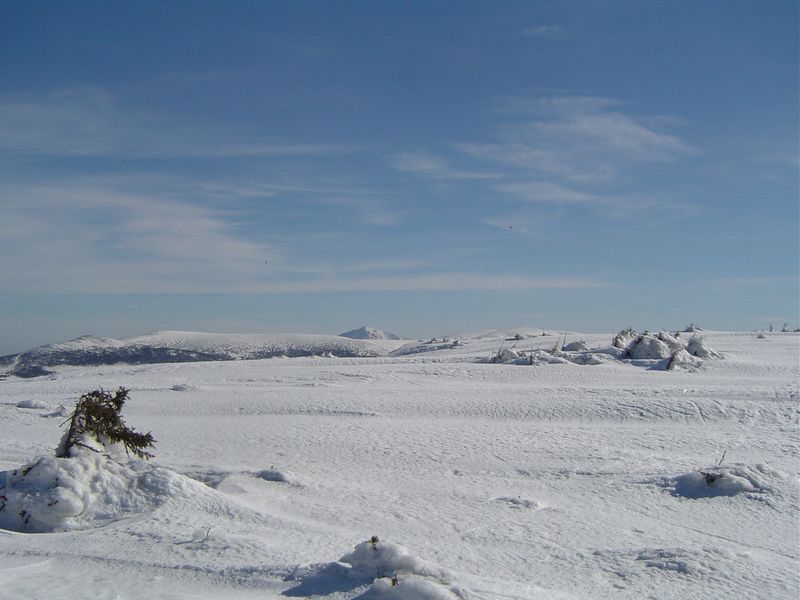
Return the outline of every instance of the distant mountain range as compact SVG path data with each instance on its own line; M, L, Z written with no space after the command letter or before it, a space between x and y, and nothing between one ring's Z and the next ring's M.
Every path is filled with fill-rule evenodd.
M348 331L340 334L340 337L344 337L353 339L368 340L398 340L402 339L397 335L392 333L386 332L367 326L362 326L360 328Z
M80 366L92 366L122 364L140 364L259 359L279 357L330 356L347 358L352 357L376 357L385 355L394 348L375 344L371 340L398 339L371 329L384 337L347 338L340 336L301 334L222 334L195 332L167 331L122 340L84 336L65 342L42 346L20 353L0 357L0 373L22 377L33 377L49 374L48 368L61 365Z

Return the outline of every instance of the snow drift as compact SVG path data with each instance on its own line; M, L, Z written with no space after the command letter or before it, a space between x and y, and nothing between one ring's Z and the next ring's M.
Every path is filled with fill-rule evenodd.
M147 512L160 506L168 499L175 496L193 497L208 492L208 488L200 483L166 469L141 461L119 462L107 455L80 447L71 458L43 456L17 469L0 473L0 528L21 532L36 533L78 530L101 526L117 519L126 514Z

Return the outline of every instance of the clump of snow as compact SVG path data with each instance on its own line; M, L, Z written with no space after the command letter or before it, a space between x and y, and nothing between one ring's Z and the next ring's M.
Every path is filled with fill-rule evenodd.
M354 581L358 585L370 585L362 594L358 596L359 600L457 600L464 596L450 584L452 577L448 572L410 554L407 549L398 544L381 540L375 536L368 540L356 545L353 551L341 557L338 561L319 565L303 565L296 568L289 579L300 580L300 584L284 593L290 596L311 596L323 589L350 588L345 582Z
M613 360L608 354L600 353L589 353L585 355L583 364L588 365L596 365L607 364Z
M32 399L25 399L27 400L22 400L16 403L16 408L33 409L45 409L49 406L44 402L40 400Z
M625 350L629 357L635 360L660 359L671 357L670 347L665 342L649 333L645 332L634 339Z
M765 465L737 465L729 467L716 467L709 469L690 472L664 481L663 485L671 490L673 495L694 499L724 496L733 496L743 493L758 494L770 491L770 487L766 480L771 477L781 477L782 474Z
M496 363L507 363L515 361L521 357L521 354L517 351L513 349L501 348L493 358L492 356L491 362Z
M620 331L613 337L612 344L613 347L625 350L636 337L636 333L632 328L627 328Z
M691 355L688 351L681 347L680 349L673 353L667 366L667 370L693 370L699 366L703 362Z
M170 387L170 391L176 391L180 392L187 391L193 391L197 388L189 384L183 383L176 383Z
M442 585L433 581L413 575L395 579L389 578L378 578L365 593L359 596L359 600L458 600L458 596Z
M656 337L661 341L665 343L669 348L671 353L674 353L680 350L683 350L683 346L679 339L675 336L668 332L660 331Z
M693 336L687 344L687 351L692 355L701 358L718 358L720 357L719 353L710 348L704 337L697 336Z
M563 348L564 351L573 352L581 352L589 350L589 347L585 341L581 340L579 340L566 344Z
M373 586L368 590L369 597L380 598L420 598L426 600L451 599L457 597L441 584L446 584L450 578L448 573L410 554L406 548L396 543L381 541L376 536L371 539L356 545L353 551L341 557L339 562L351 565L347 576L359 579L374 580ZM397 578L393 586L392 578Z
M142 461L119 462L106 455L84 448L78 448L70 458L42 457L17 469L0 473L0 528L25 532L49 532L84 529L102 525L128 513L137 513L152 510L176 494L194 496L202 485L173 472Z

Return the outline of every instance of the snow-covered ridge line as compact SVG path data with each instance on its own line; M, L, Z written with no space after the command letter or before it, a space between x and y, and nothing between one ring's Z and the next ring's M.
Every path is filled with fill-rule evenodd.
M5 373L25 377L47 374L47 367L63 365L76 366L93 366L123 364L143 364L262 359L280 357L332 356L350 358L385 356L396 344L386 345L386 341L359 340L327 335L299 334L223 334L198 332L165 331L122 340L84 336L65 342L42 346L17 354L0 357L0 365L6 366Z

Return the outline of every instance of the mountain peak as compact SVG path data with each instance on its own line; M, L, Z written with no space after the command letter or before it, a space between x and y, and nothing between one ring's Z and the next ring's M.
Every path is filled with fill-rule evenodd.
M360 328L348 331L340 334L340 337L345 337L353 339L370 339L375 340L379 339L398 340L402 338L392 333L385 332L368 326L362 326Z

